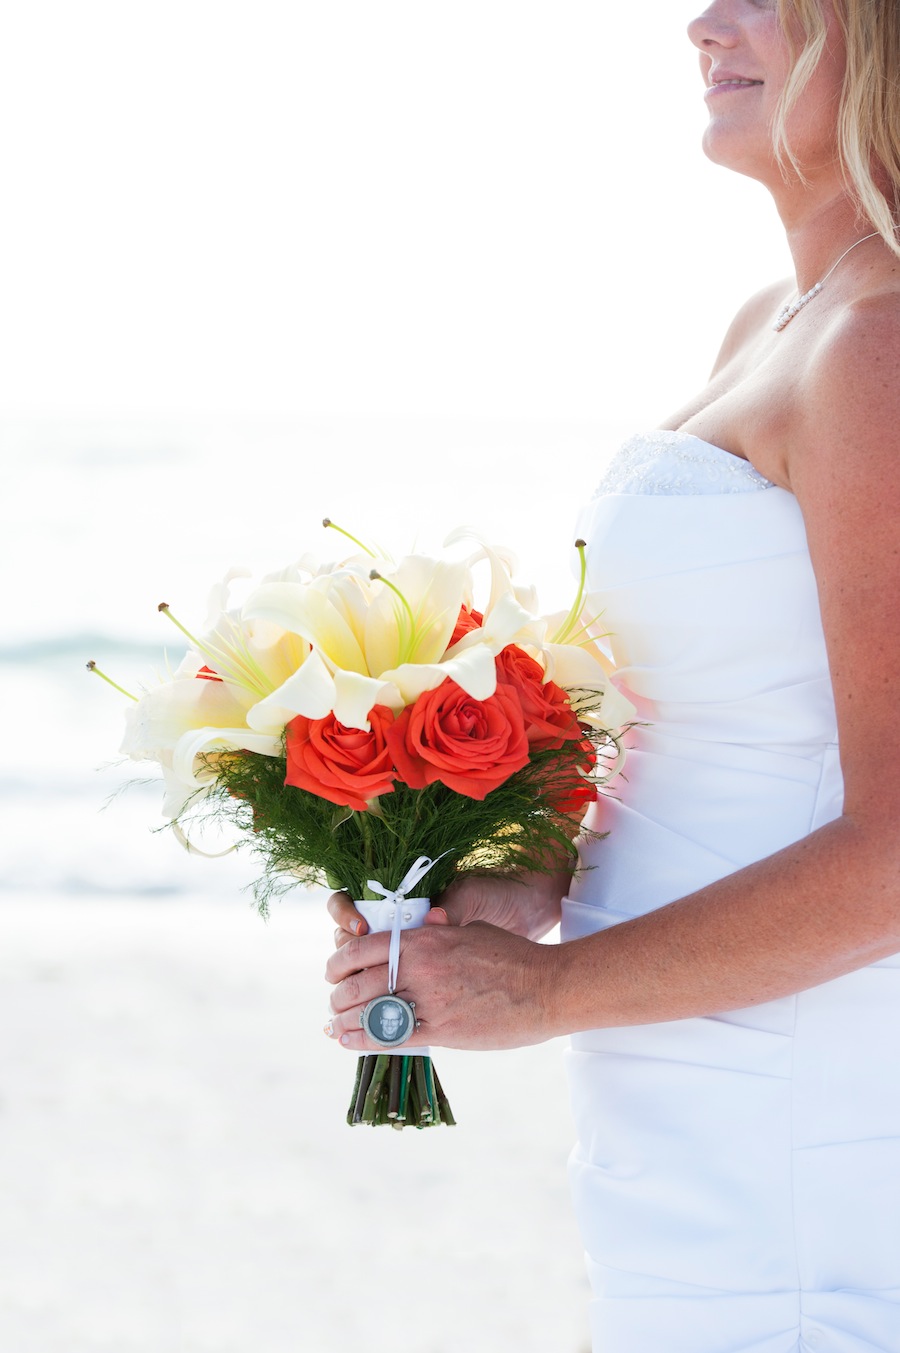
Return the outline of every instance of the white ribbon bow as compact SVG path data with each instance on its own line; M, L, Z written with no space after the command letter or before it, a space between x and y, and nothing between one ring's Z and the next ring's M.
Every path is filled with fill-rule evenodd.
M367 889L381 895L377 901L358 901L354 903L373 931L391 930L388 965L389 993L393 995L397 988L400 953L400 935L402 930L421 927L430 906L430 899L406 896L449 850L434 859L422 855L415 861L395 890L390 890L376 880L367 880Z

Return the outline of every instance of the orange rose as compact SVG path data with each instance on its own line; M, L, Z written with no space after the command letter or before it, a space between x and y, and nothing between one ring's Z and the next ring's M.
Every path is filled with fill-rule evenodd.
M580 744L567 744L558 764L549 771L543 790L547 800L557 812L565 814L581 813L596 796L596 786L584 777L584 773L591 773L595 763L595 751L589 739L582 735Z
M498 682L506 684L512 688L521 706L528 740L532 750L563 747L564 742L582 738L582 731L565 691L553 682L543 680L544 674L540 664L516 645L508 645L498 656L496 662Z
M482 613L475 610L468 610L461 606L454 630L447 645L448 649L452 648L464 635L475 629L482 627L484 618Z
M369 713L370 732L349 728L336 720L333 713L315 721L299 714L286 727L287 770L285 783L306 790L333 803L359 811L365 811L369 800L392 791L396 775L386 739L395 714L387 707L375 705Z
M480 800L529 762L529 750L522 714L514 694L501 685L493 696L480 702L469 695L449 677L436 688L422 694L413 704L405 708L387 732L387 742L400 778L414 790L439 781L457 792Z

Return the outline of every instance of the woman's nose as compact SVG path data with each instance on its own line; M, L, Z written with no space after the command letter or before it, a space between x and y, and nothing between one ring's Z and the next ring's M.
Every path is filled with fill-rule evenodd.
M705 10L688 24L687 33L690 40L702 53L715 46L728 47L735 45L737 38L737 26L735 21L733 0L712 0Z

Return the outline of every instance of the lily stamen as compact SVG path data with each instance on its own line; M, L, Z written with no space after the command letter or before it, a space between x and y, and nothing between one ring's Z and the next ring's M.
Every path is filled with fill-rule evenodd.
M138 697L124 689L114 681L99 668L94 660L91 660L86 663L87 670L94 673L123 695L132 700L137 701Z
M195 646L203 651L207 651L206 647L177 619L171 611L169 604L165 602L158 603L158 611L166 616L190 641Z
M236 626L232 625L236 638L236 644L230 648L212 645L199 640L174 616L168 603L163 602L158 605L159 612L167 616L190 641L195 648L210 660L218 674L226 681L263 696L270 693L271 687L260 667L252 657L242 636Z
M405 610L409 622L410 630L408 639L402 643L403 651L400 661L405 662L411 659L413 640L416 630L416 618L407 599L397 586L375 569L371 569L369 576L371 580L383 582L397 597Z
M577 593L574 601L563 623L551 641L555 643L564 643L578 621L584 606L586 591L586 543L582 538L575 541L575 547L579 555L580 574Z
M333 529L344 536L372 558L378 557L376 552L346 530L335 524L330 518L326 517L322 520L323 527Z

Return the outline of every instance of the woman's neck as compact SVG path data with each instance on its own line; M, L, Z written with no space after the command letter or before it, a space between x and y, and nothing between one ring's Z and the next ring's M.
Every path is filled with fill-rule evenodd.
M794 265L798 290L803 293L820 281L845 251L874 231L875 227L861 215L847 194L843 193L819 202L808 197L802 207L786 212L779 207Z

